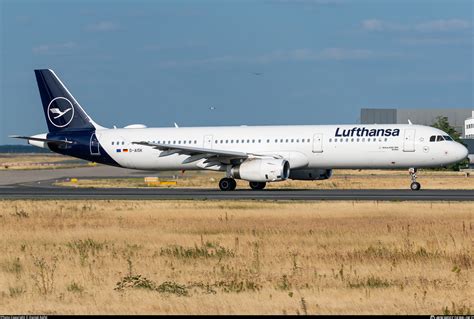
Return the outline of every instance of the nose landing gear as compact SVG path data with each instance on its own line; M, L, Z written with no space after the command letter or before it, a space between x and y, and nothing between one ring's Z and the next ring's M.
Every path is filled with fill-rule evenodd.
M409 172L411 176L411 180L412 182L410 186L411 190L415 191L420 190L421 186L420 183L416 182L417 174L416 176L417 169L415 168L411 168L410 167Z

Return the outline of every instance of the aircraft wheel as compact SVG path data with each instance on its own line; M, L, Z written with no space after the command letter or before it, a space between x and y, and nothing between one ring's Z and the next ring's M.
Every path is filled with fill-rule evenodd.
M249 182L249 185L252 190L261 190L265 188L266 184L265 182Z
M236 181L230 178L222 178L219 183L219 188L223 191L230 191L235 189L236 185Z
M410 187L412 187L410 188L414 191L420 190L421 186L420 183L416 182L412 182Z

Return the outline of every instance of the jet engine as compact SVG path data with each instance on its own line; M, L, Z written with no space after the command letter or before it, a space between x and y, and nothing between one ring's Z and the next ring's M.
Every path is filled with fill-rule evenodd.
M303 169L301 170L292 170L290 174L289 178L295 180L322 180L329 179L332 175L332 169Z
M283 159L274 159L271 158L267 159L248 159L242 163L231 168L230 173L231 177L238 179L241 179L254 182L266 182L286 180L290 174L290 166L288 161Z

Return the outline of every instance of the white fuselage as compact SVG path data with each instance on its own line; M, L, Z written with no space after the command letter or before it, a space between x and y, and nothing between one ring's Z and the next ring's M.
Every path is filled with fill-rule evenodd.
M203 160L186 163L190 155L175 154L163 156L162 152L154 148L136 144L132 142L145 142L197 147L208 149L232 151L260 154L279 155L289 161L291 170L309 168L397 168L420 167L439 167L462 160L467 154L466 148L457 142L445 140L439 141L430 141L431 136L447 136L443 131L427 126L411 125L385 124L383 125L327 125L265 126L151 128L98 129L95 133L100 144L117 163L126 168L153 170L191 170L202 169L225 170L225 165L209 166L204 165Z

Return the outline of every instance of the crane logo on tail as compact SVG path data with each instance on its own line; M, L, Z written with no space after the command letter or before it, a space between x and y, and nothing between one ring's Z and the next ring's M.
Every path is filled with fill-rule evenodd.
M67 98L63 97L56 97L49 103L47 111L48 119L53 125L59 128L65 127L70 124L74 117L74 109L73 105Z

